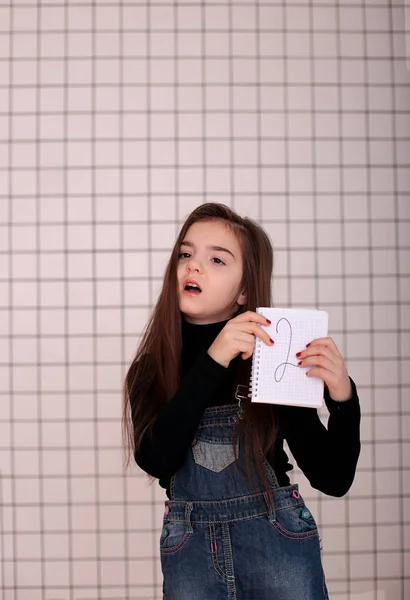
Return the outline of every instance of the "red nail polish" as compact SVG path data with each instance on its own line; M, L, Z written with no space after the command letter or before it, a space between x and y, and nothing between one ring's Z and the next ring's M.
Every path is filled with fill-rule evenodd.
M267 322L270 326L271 322L269 319L266 319Z
M309 343L305 346L308 347L312 344Z
M299 361L298 364L299 367L301 365L303 361Z
M273 344L274 344L274 342L270 337L270 343Z
M297 352L299 353L296 353L296 357L300 357L301 356L301 352Z

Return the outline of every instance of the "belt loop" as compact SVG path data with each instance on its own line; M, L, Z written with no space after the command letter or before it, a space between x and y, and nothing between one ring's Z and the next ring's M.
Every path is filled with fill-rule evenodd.
M269 493L265 490L263 493L264 498L268 509L269 519L271 521L276 521L275 501L274 497L276 493L272 490L269 491Z
M193 505L191 501L186 503L185 512L185 519L187 530L188 533L192 533L193 531L192 525L190 517L191 514L193 509Z

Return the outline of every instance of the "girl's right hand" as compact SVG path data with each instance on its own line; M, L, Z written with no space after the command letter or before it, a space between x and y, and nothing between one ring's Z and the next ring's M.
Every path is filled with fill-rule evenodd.
M247 311L228 321L208 350L208 354L217 362L226 368L228 367L232 359L241 353L244 361L252 356L256 336L269 346L274 344L269 335L260 325L268 326L271 322L261 314L251 311Z

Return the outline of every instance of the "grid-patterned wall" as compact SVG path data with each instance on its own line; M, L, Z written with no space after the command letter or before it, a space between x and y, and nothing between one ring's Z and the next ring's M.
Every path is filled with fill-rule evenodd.
M363 447L356 481L346 498L334 499L316 493L299 474L303 492L322 527L323 556L331 597L340 600L403 600L410 597L409 461L410 453L409 373L410 73L406 65L404 3L368 2L196 2L17 1L0 3L0 319L0 504L1 600L153 599L162 597L158 550L163 494L156 483L151 487L136 467L123 476L120 432L121 384L160 286L164 266L180 223L189 211L203 201L222 201L260 221L273 238L276 255L274 285L275 305L317 307L330 312L330 333L338 345L359 388L363 414Z

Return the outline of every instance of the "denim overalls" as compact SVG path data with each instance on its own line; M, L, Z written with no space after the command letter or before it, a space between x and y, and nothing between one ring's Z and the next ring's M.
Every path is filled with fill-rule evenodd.
M296 484L280 488L275 473L266 459L264 465L269 482L275 490L273 503L261 484L254 489L237 466L237 462L245 465L244 450L239 438L236 462L232 445L234 422L239 418L237 405L231 404L206 409L196 433L195 439L183 465L171 479L170 500L166 500L160 544L161 565L164 578L163 595L164 600L328 600L328 595L321 559L319 534L315 520L306 506Z

